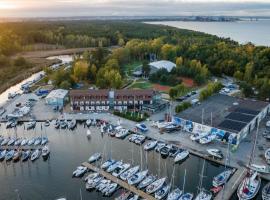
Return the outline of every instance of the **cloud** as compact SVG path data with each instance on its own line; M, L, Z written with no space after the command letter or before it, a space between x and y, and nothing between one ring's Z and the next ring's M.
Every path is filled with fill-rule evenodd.
M239 16L243 15L270 16L270 0L48 0L44 1L36 0L9 0L10 5L16 5L16 12L9 12L3 9L0 13L0 17L45 17L68 16L139 16L162 16L185 15L234 15ZM0 6L2 2L8 2L4 0L0 0Z

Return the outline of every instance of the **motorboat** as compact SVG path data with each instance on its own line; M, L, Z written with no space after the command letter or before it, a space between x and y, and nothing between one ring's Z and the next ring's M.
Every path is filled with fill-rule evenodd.
M190 136L190 139L193 141L198 141L202 138L208 135L208 133L206 132L203 132L199 133L195 133Z
M157 152L161 152L159 151L165 146L167 145L163 142L158 142L155 148L156 153Z
M139 135L134 141L135 144L139 145L143 144L146 139L146 136L142 135Z
M61 120L60 123L60 128L62 129L66 129L67 125L67 124L65 120Z
M270 164L270 148L266 150L265 153L265 158L267 163Z
M10 139L7 144L9 146L15 145L14 144L16 140L15 138L10 138Z
M72 130L76 127L77 123L76 125L76 120L71 120L70 122L69 120L67 127L68 125L68 129Z
M104 178L100 176L97 177L93 179L88 179L88 182L87 180L85 187L86 185L86 190L91 190L95 188L103 179L104 181Z
M211 200L212 198L212 194L209 192L205 190L201 190L203 191L200 191L198 195L196 196L195 200Z
M177 154L175 158L174 159L175 164L176 163L182 161L188 157L189 155L189 151L187 150L182 150L178 153Z
M51 121L47 120L44 122L44 126L46 126L46 127L50 126L50 122Z
M104 193L105 196L111 196L116 190L118 186L118 184L116 183L111 183L111 184L107 186L106 191Z
M10 139L11 138L6 138L1 142L1 146L3 146L7 145Z
M147 132L148 130L148 129L145 124L141 123L140 124L136 124L136 128L142 132Z
M139 183L147 176L148 172L148 170L143 170L145 171L141 171L131 176L128 180L128 184L133 185L135 185Z
M4 160L7 153L7 150L2 150L0 153L0 161Z
M263 187L262 192L262 199L265 200L270 200L270 183L268 183Z
M95 162L101 158L101 154L100 153L97 153L93 154L93 155L89 157L88 162L91 163Z
M129 163L125 163L121 165L120 165L113 171L112 175L116 177L120 176L121 174L127 170L130 166L130 164Z
M120 164L121 166L123 162L122 161L118 161L116 162L110 166L108 167L106 171L109 173L110 173L116 169Z
M149 194L153 193L157 191L162 188L162 187L164 184L166 180L166 178L162 178L160 179L159 179L155 181L146 187L146 192Z
M85 177L84 181L87 182L89 180L97 178L99 175L99 173L91 173Z
M7 152L5 156L5 160L8 161L10 161L13 157L15 153L15 150L11 150Z
M133 142L140 136L137 134L132 134L132 136L127 139L131 142Z
M30 159L32 160L30 161L34 161L39 158L41 153L39 149L36 149L32 154Z
M169 152L169 156L171 157L175 157L179 152L181 150L177 147L173 145L172 144L170 151Z
M116 200L127 200L131 193L132 192L126 191L124 191L124 192L119 195L119 196L114 199Z
M21 146L24 146L28 144L28 140L27 139L23 139L21 142Z
M55 120L54 127L57 129L61 128L60 127L60 122L57 120Z
M191 193L186 193L182 195L178 200L192 200L194 195Z
M199 143L202 144L207 144L211 142L216 139L216 135L212 134L210 135L208 135L200 139L199 138Z
M35 140L34 145L36 146L40 145L42 141L41 137L37 137Z
M50 153L50 150L48 146L47 145L43 147L42 150L42 157L45 158L43 157L48 157Z
M171 190L173 191L169 193L167 199L168 200L178 200L182 194L182 190L178 189L180 188L175 188L177 189Z
M13 158L12 158L14 162L16 162L20 160L22 154L21 151L15 151Z
M34 144L36 139L34 138L33 138L29 140L27 144L29 145L27 146L30 146Z
M92 120L91 119L87 119L85 124L86 124L87 127L90 127L92 123Z
M239 199L244 200L249 200L254 198L257 194L260 188L261 184L261 179L258 175L257 177L257 172L251 173L250 171L240 184L237 191L237 195Z
M101 169L105 169L104 170L106 169L116 162L116 161L112 159L109 159L101 165Z
M164 146L164 147L160 149L160 154L165 157L169 156L170 148L171 150L171 145L168 145Z
M139 165L134 167L133 167L121 174L120 177L122 180L126 180L132 176L139 171L140 166Z
M42 137L41 140L41 145L44 145L48 143L48 137Z
M207 149L207 153L211 156L215 158L222 159L223 159L223 155L221 151L218 149Z
M31 120L26 124L26 128L27 130L34 129L36 125L36 121L32 119L33 120Z
M172 123L168 125L161 129L168 133L171 133L175 131L179 130L180 126L173 123Z
M155 198L159 200L163 199L169 192L171 187L171 185L170 184L166 184L162 186L160 190L159 188L159 190L155 192Z
M129 130L122 128L121 130L120 128L120 132L119 130L115 135L116 138L121 138L122 139L126 137L129 133Z
M31 151L29 150L25 151L23 151L22 154L22 159L21 157L22 161L27 161L29 158L31 154Z
M215 188L216 187L220 186L226 183L234 171L234 170L229 169L227 170L226 170L217 175L213 178L212 184Z
M251 170L256 171L262 173L270 174L268 173L270 173L270 169L269 166L262 165L252 164L249 166L248 166Z
M23 139L20 138L16 139L16 140L14 144L16 146L20 146L22 141L22 140Z
M144 150L148 151L154 149L156 146L158 142L159 141L153 140L155 141L150 141L145 145L144 146Z
M72 177L80 177L84 175L87 171L87 167L82 166L78 166L75 171L74 171L72 175L74 176Z

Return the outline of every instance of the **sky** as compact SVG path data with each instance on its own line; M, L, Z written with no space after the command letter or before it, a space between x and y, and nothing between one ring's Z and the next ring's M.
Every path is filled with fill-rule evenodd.
M0 17L4 18L13 17L61 17L84 16L168 16L207 15L218 16L222 15L227 16L270 16L270 0L0 0Z

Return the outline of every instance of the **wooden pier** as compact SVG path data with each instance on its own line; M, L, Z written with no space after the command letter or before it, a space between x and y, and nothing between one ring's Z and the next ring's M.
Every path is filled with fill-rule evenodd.
M93 166L93 165L86 162L85 161L82 165L93 171L100 173L101 175L107 179L112 181L116 183L122 187L138 195L144 199L150 200L154 200L156 199L152 196L148 194L143 191L138 189L135 187L128 184L127 182L123 181L120 179L101 169L97 167Z
M218 193L218 195L213 199L216 200L230 200L231 198L231 197L237 189L241 182L244 178L247 172L247 169L244 167L240 167L229 180L226 184L224 189Z

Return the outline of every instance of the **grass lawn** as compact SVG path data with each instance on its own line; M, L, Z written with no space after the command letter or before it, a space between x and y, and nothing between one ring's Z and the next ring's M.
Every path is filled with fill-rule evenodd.
M142 62L138 61L135 61L135 62L127 64L123 67L125 67L125 71L130 75L131 75L133 71L134 71L142 65Z
M149 89L153 88L153 85L150 83L145 81L143 82L136 82L131 85L130 88L137 89Z

